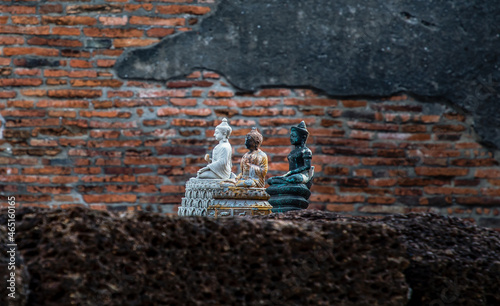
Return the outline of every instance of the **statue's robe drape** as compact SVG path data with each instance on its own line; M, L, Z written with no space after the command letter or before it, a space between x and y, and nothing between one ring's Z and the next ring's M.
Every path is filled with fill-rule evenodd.
M208 165L209 169L221 179L229 179L231 175L232 162L231 159L232 153L232 149L230 143L226 140L220 143L213 149L212 156L212 162Z

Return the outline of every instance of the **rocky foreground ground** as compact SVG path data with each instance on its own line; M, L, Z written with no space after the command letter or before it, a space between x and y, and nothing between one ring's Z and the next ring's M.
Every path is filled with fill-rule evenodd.
M345 217L331 213L307 210L263 217L216 220L204 218L181 218L143 212L119 216L104 212L77 208L65 210L47 210L26 208L17 210L16 223L18 251L16 259L16 299L7 299L7 248L4 238L0 247L0 305L495 305L500 305L500 232L478 227L460 219L428 214L395 215L379 219ZM0 237L7 237L7 212L3 210L0 219Z

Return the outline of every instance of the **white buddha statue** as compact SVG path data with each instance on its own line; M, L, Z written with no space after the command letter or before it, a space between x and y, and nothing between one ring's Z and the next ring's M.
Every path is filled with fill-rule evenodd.
M197 179L222 179L222 180L231 178L232 159L232 149L228 139L232 131L231 127L227 124L227 119L223 118L221 124L216 127L214 135L215 139L219 141L219 144L212 150L212 158L206 153L205 160L210 163L207 166L200 169L197 174Z

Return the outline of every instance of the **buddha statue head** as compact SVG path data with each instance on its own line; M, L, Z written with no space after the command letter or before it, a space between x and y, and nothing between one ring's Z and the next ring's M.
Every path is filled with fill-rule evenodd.
M245 144L246 148L250 150L258 150L263 141L263 137L258 131L256 127L253 127L251 131L246 135Z
M306 125L304 121L303 121L296 126L292 126L291 129L290 140L292 145L303 145L306 143L309 133L307 129L306 130Z
M217 126L215 130L214 137L219 141L225 139L227 140L229 137L232 131L232 128L228 125L227 120L226 118L223 118L221 123Z

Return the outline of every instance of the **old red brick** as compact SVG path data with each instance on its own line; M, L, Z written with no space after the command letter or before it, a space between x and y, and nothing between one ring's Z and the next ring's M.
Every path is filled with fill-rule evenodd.
M0 11L4 13L15 14L35 14L36 12L36 6L29 6L11 5L0 5Z
M95 18L86 16L42 16L42 24L46 24L67 25L94 25L98 22Z
M35 119L31 118L29 119L23 119L7 120L6 125L8 127L27 127L46 126L58 126L59 124L59 119L55 118L45 119Z
M351 108L366 107L367 103L367 101L363 100L342 100L342 105L347 108Z
M150 11L153 9L153 5L148 3L149 4L126 4L125 6L125 10L128 11L136 11L142 9L147 10L145 11ZM180 1L183 2L185 1Z
M39 193L58 194L66 194L71 192L71 187L63 186L27 186L26 188L28 193Z
M28 44L33 45L45 45L49 46L68 47L81 47L83 46L82 42L78 40L58 39L48 39L40 37L31 37L27 42Z
M275 118L271 119L260 119L259 121L261 126L280 126L287 125L285 126L295 125L299 124L301 121L305 121L306 125L309 126L314 124L315 120L314 118L305 118L307 119L301 118L295 118L297 119L291 118Z
M98 18L98 19L101 24L111 26L121 26L126 25L128 21L128 17L126 16L116 17L112 17L102 16Z
M347 124L350 128L362 130L386 131L398 131L399 127L399 125L393 124L389 124L371 123L355 121L348 121Z
M38 17L32 16L11 16L11 20L13 24L33 25L39 24L39 20Z
M466 127L462 125L435 125L437 126L433 126L432 130L436 133L443 132L462 132L466 130Z
M196 126L199 127L205 127L211 125L211 123L203 119L173 119L171 123L171 125L176 126L187 126L192 127Z
M208 94L209 97L222 98L230 98L234 96L235 95L234 92L230 91L226 91L210 90Z
M106 68L108 68L113 67L116 62L116 60L106 59L99 59L96 61L97 67Z
M368 180L368 184L372 186L381 187L391 187L397 184L397 179L389 178L378 178L376 179L372 179Z
M113 46L116 48L139 47L142 47L151 45L159 42L159 39L154 39L134 38L121 38L119 39L114 39L113 42Z
M59 89L55 90L50 90L48 91L48 95L49 97L58 98L92 98L101 97L102 95L102 90L93 90L81 89L77 90L71 89Z
M181 26L185 24L185 19L183 18L167 18L151 17L137 16L133 16L131 17L130 18L129 23L133 25L144 25L155 26L153 25L162 26Z
M63 79L59 79L47 78L45 84L51 86L56 86L63 85L67 84L67 81Z
M142 141L140 140L92 140L88 142L88 146L91 148L108 147L136 147L141 145Z
M41 70L39 69L33 69L21 68L17 68L13 70L15 74L21 76L40 76L41 74Z
M372 204L392 204L396 202L396 199L392 197L374 196L376 197L369 197L366 199L367 203Z
M174 34L175 33L175 29L171 28L152 28L146 31L146 35L149 37L163 37Z
M37 102L36 106L42 108L88 108L89 106L89 102L85 100L39 100L41 101Z
M0 45L11 45L20 44L24 44L24 39L23 37L13 36L9 36L7 37L0 37Z
M171 97L185 97L186 95L186 90L177 89L175 90L159 90L161 91L153 90L140 90L137 95L138 97L143 98L150 98Z
M114 37L118 38L135 37L140 37L144 34L142 30L134 29L122 29L118 28L114 29L115 28L108 29L88 28L84 28L83 31L86 36L93 37L109 37L114 38Z
M414 121L418 122L429 123L436 123L440 121L441 117L440 115L423 115L415 117Z
M3 34L14 34L35 35L49 35L50 33L50 26L24 26L4 25L0 25L0 33Z
M40 5L39 9L39 13L41 14L58 13L62 13L63 9L61 4L43 4L45 5Z
M58 144L57 140L43 139L31 139L30 141L30 145L33 146L58 146Z
M124 129L137 128L137 122L133 121L129 122L117 122L97 121L90 121L88 125L92 128L109 128Z
M210 116L212 114L212 110L207 108L203 108L199 109L182 109L182 113L183 113L189 116L204 117Z
M128 112L114 111L87 111L81 110L79 113L81 117L89 117L110 118L129 118L132 114Z
M363 165L372 166L404 166L413 165L416 161L406 158L395 158L373 157L368 157L366 158L362 158L362 163Z
M422 189L418 188L396 188L394 194L398 196L421 196L423 193Z
M338 100L332 99L310 98L306 99L288 98L289 99L284 99L284 105L294 105L315 106L323 106L336 107L338 104Z
M428 194L432 194L451 195L457 194L466 195L477 195L479 190L472 188L450 187L443 187L429 186L425 186L424 188L424 192Z
M280 109L276 108L254 108L250 109L244 109L241 114L244 116L256 117L265 116L276 116L280 114Z
M78 36L81 34L81 30L77 28L63 27L55 27L55 25L52 29L52 33L53 35L66 36Z
M7 103L8 108L9 107L22 108L33 108L34 104L34 101L18 100L9 100Z
M477 167L498 166L498 163L499 164L497 160L492 158L487 158L485 159L457 159L452 161L451 164L455 166L466 167Z
M14 91L0 91L0 99L8 99L15 98L16 96L16 92Z
M123 82L119 80L114 80L110 79L104 80L86 80L79 79L75 80L71 80L70 82L73 87L121 87L123 84Z
M469 171L468 169L458 168L433 167L416 167L414 172L418 175L427 176L463 176L467 175Z
M161 117L168 116L174 116L179 114L180 113L180 109L176 108L168 107L166 108L162 108L157 111L157 116Z
M161 14L170 15L185 14L198 15L202 15L207 13L211 11L209 7L200 6L186 5L168 5L166 6L157 6L156 11L157 12Z
M27 168L23 169L23 174L34 175L69 175L71 172L71 168L67 167L62 167L46 166L42 168Z
M362 203L365 201L365 197L361 195L319 195L313 194L310 198L311 203L312 202L333 203Z
M43 83L42 79L28 78L23 78L21 79L0 79L0 86L6 86L4 87L10 86L14 87L31 86L38 86L42 84Z
M74 68L92 68L94 62L85 60L72 59L70 62L70 66Z
M106 195L84 195L82 196L85 202L88 203L109 203L132 202L136 202L137 198L137 196L133 194L108 194Z
M90 132L90 136L93 138L102 138L111 139L120 137L121 133L118 131L100 130L93 130Z
M498 169L479 169L475 171L475 177L480 178L500 178L500 170Z

